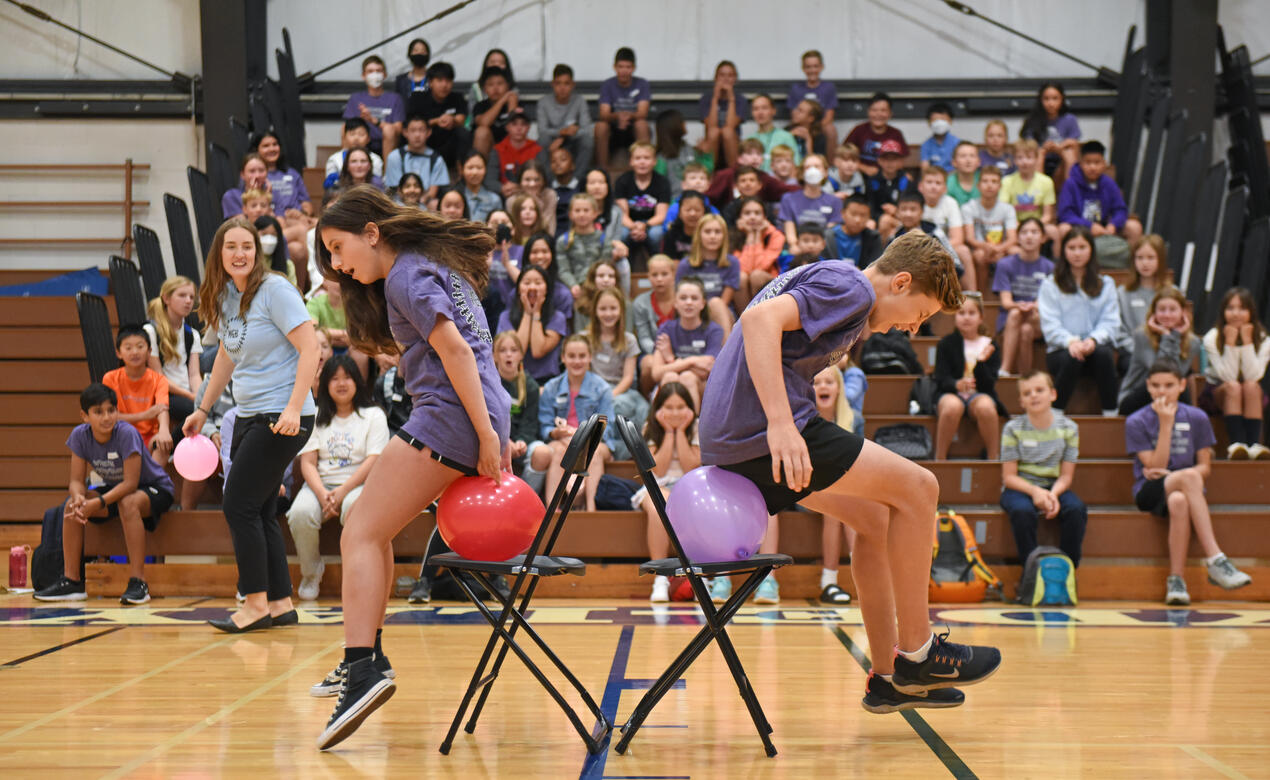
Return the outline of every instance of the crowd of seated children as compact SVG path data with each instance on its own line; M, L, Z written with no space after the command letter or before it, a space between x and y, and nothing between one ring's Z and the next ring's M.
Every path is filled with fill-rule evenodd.
M374 404L362 369L347 355L336 355L327 361L319 375L314 429L299 454L300 472L304 481L287 512L288 523L300 563L301 579L296 595L302 600L316 599L325 567L319 551L319 537L322 524L337 517L342 525L361 493L366 478L390 437L385 412Z
M688 276L676 282L675 305L676 316L666 321L659 327L654 349L649 360L650 377L654 385L670 382L677 382L684 385L694 400L694 407L699 404L700 393L725 340L723 329L719 324L711 321L706 306L706 291L701 279Z
M902 132L889 124L892 117L892 105L890 97L886 93L877 92L870 99L867 111L867 121L857 124L848 134L845 140L859 151L859 167L867 177L879 173L882 146L889 141L900 158L907 157L908 147Z
M351 94L342 113L345 119L360 118L366 123L370 135L368 147L377 154L386 155L395 148L402 131L402 123L405 117L405 104L398 92L385 90L383 86L386 76L386 68L382 59L376 55L370 55L362 61L362 77L367 90Z
M985 288L990 289L990 278L995 265L1004 257L1015 250L1017 239L1017 219L1014 208L1003 202L998 197L1001 186L1001 172L996 166L984 166L979 173L979 196L962 205L965 241L971 251L975 267L975 279Z
M1192 364L1197 363L1202 352L1202 345L1198 337L1193 333L1191 319L1187 311L1188 302L1184 293L1170 284L1157 291L1148 307L1146 322L1132 333L1132 351L1128 369L1122 381L1119 396L1119 414L1127 416L1152 402L1146 386L1148 369L1160 359L1167 359L1177 364L1185 379L1192 373ZM1185 389L1180 397L1183 402L1191 403L1190 391Z
M642 428L649 411L649 401L639 392L637 371L640 347L635 334L627 330L627 316L625 296L616 287L611 286L596 291L591 311L591 318L586 333L592 356L592 370L609 384L613 396L615 412L633 422L637 427ZM632 457L620 437L616 441L614 456L625 461Z
M935 442L935 460L945 460L961 419L967 415L972 417L986 446L986 459L995 461L998 456L999 414L1005 414L1005 409L995 391L1000 363L1000 356L984 322L981 295L969 293L955 316L955 331L941 338L937 345L934 377L939 395L936 407L937 423Z
M1125 423L1125 444L1128 454L1134 458L1133 499L1139 509L1168 520L1168 539L1170 570L1166 584L1166 604L1187 605L1191 601L1184 578L1186 558L1192 528L1203 551L1209 581L1225 589L1238 589L1251 583L1251 578L1233 565L1222 551L1215 537L1204 484L1211 473L1212 448L1216 442L1208 414L1179 400L1184 384L1181 368L1168 359L1156 361L1148 370L1147 385L1151 403L1129 416Z
M676 283L688 277L697 278L704 290L709 321L722 329L724 340L730 334L734 320L731 304L740 286L740 261L729 250L728 228L721 216L707 215L701 219L694 236L692 247L688 255L680 261L676 273Z
M860 268L864 268L881 256L883 249L883 241L878 232L869 226L871 215L869 200L862 194L854 193L843 201L841 213L841 224L831 227L825 234L827 258L850 260Z
M1040 162L1040 150L1035 140L1023 139L1014 144L1014 161L1017 169L1003 178L999 195L1001 200L1015 209L1016 218L1020 223L1031 216L1040 220L1046 241L1057 243L1060 237L1056 216L1056 196L1053 180L1039 170Z
M563 352L564 372L543 383L539 403L539 430L541 438L549 444L551 456L546 483L546 495L552 496L564 475L561 463L568 444L580 424L594 414L600 414L611 420L615 419L612 390L607 382L591 370L592 354L587 335L576 334L565 340ZM617 444L617 435L615 426L606 426L603 440L596 450L587 471L585 489L586 510L596 511L596 492L606 464L612 460Z
M1223 416L1230 442L1227 453L1231 460L1251 459L1260 460L1270 459L1270 451L1261 443L1264 400L1261 384L1270 356L1270 339L1263 324L1258 317L1253 296L1247 288L1234 287L1222 297L1214 325L1202 338L1207 365L1206 373L1215 405Z
M731 242L739 263L739 286L736 297L737 308L742 311L754 296L760 290L780 272L778 262L786 243L786 235L768 221L765 207L757 198L744 197L735 202L738 214Z
M1035 217L1027 217L1022 220L1018 229L1017 251L999 260L993 275L992 288L999 296L1000 307L995 327L1002 344L1000 376L1022 375L1031 374L1034 342L1042 334L1041 321L1037 300L1042 283L1053 274L1054 263L1040 252L1045 235L1041 221Z

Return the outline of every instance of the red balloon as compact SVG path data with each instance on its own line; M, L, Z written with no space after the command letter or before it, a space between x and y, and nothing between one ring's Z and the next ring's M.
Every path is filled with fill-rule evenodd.
M449 486L439 499L437 515L440 534L447 545L462 557L475 560L504 561L527 551L545 515L545 506L535 491L521 479L508 472L503 472L501 486L488 477L460 477Z

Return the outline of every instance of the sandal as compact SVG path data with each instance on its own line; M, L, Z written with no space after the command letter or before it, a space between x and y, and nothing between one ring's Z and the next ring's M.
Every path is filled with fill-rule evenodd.
M845 605L851 603L851 595L836 584L830 584L824 588L820 595L819 599L821 603L837 605Z

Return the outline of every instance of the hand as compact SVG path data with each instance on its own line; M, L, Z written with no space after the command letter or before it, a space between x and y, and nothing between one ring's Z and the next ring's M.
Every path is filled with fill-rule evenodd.
M676 421L675 430L685 432L695 417L694 411L685 408L678 412Z
M152 446L155 451L165 453L170 453L173 447L173 440L169 431L165 429L161 429L152 440Z
M519 458L525 455L527 451L527 442L517 440L510 443L510 458Z
M975 380L971 377L964 377L956 381L956 389L962 393L970 393L974 392L976 387Z
M1084 354L1081 340L1077 340L1070 343L1068 347L1068 351L1070 356L1075 359L1083 362L1084 358Z
M1177 412L1177 402L1167 402L1165 398L1158 398L1152 401L1152 406L1160 420L1161 428L1171 428Z
M618 112L616 115L616 123L618 128L623 130L628 128L634 115L629 112Z
M1248 345L1252 344L1253 330L1253 325L1250 323L1239 326L1239 334L1243 345Z
M515 90L511 90L505 95L506 103L506 110L511 111L518 107L519 99L519 93Z
M512 181L506 181L501 186L501 190L502 196L506 199L511 197L520 191L520 186L516 183Z
M81 496L71 496L67 502L64 511L65 516L84 524L87 519L84 513L83 509L85 502L85 498Z
M336 499L336 491L325 491L321 499L322 515L324 519L332 519L339 514L341 502Z
M360 118L361 118L369 124L374 124L374 117L369 108L364 104L359 103L358 105Z
M1151 480L1161 479L1172 472L1167 468L1155 467L1143 468L1143 475L1146 479Z
M222 438L218 432L214 432L209 438L213 443L218 451L219 452L222 447Z
M450 114L444 114L438 117L436 122L437 126L446 129L451 129L454 125L454 115Z
M1237 326L1227 325L1223 327L1223 341L1225 345L1234 345L1237 343L1240 333L1240 328Z
M1148 319L1146 323L1148 329L1154 333L1162 335L1166 330L1158 324L1155 314L1152 314Z
M768 427L767 438L772 460L773 480L780 483L783 470L787 487L798 493L808 485L811 475L812 468L806 443L794 423L790 421Z
M580 285L573 285L570 289L572 296L576 299L580 297L582 293L582 289Z
M163 412L168 410L168 404L156 403L144 413L143 420L155 419Z
M300 431L300 416L297 411L288 406L279 416L279 420L270 426L270 431L277 435L290 436L296 436Z
M553 144L558 142L563 143L562 139L566 137L573 137L578 133L579 127L575 122L575 124L571 124L560 129L559 136Z
M883 213L895 216L897 212L897 208L895 204L887 203L881 206Z
M644 242L647 238L647 224L642 221L636 221L630 231L631 238L639 242Z
M188 415L182 427L183 436L187 437L192 437L200 433L207 418L206 413L201 409L195 409L195 411ZM220 447L220 437L218 433L214 433L213 439L217 444L218 450Z
M479 475L490 477L496 484L501 485L502 477L501 467L503 460L503 449L498 435L491 427L487 427L485 431L479 435L479 445L477 465Z
M298 209L295 208L285 209L285 219L292 221L302 220L306 219L305 215Z
M618 240L614 240L612 244L612 256L615 261L628 257L629 253L629 249L626 244Z
M663 333L658 335L655 345L655 350L661 355L665 362L672 362L675 358L670 340L668 335Z
M1181 321L1175 329L1176 333L1183 334L1190 330L1192 325L1190 312L1184 310Z
M540 313L543 303L543 299L541 299L537 290L526 288L522 290L522 304L526 312L532 314L536 314Z
M1020 312L1027 313L1035 310L1035 302L1016 302L1015 306Z
M981 352L978 358L978 362L984 362L990 359L990 357L995 353L995 346L990 342Z
M553 139L549 145L548 150L550 153L562 147L564 138L564 131L562 130L560 135Z

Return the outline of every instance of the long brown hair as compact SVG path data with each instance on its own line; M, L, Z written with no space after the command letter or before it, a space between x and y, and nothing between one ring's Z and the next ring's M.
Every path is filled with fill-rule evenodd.
M508 202L506 211L511 219L513 242L527 247L530 238L546 231L543 207L535 197L528 193L521 193L512 197ZM533 200L537 217L533 226L526 228L521 224L520 212L526 200Z
M700 268L705 260L701 236L703 227L707 224L717 224L721 227L723 234L722 242L718 251L716 261L718 268L726 268L729 264L729 231L726 221L720 216L706 213L701 219L694 234L691 248L688 258L690 267Z
M384 242L396 253L413 251L466 277L479 295L483 295L488 279L488 258L494 247L493 231L484 225L464 220L448 220L437 214L395 203L381 191L371 185L359 185L349 189L325 209L318 225L315 246L320 271L325 278L339 282L345 305L350 341L360 350L371 353L399 354L400 350L390 331L383 279L365 285L333 268L330 253L321 237L325 228L361 234L369 223L375 223Z
M1155 313L1155 309L1159 302L1165 299L1171 299L1178 303L1189 322L1190 313L1188 306L1189 302L1184 293L1174 286L1166 284L1157 291L1150 304L1148 311L1148 321ZM1179 356L1183 361L1188 360L1189 346L1194 333L1190 327L1182 335ZM1158 351L1161 335L1149 327L1144 323L1143 328L1153 349Z
M602 296L609 295L617 302L619 309L619 317L612 343L614 351L620 354L626 351L627 345L626 335L627 307L625 297L619 288L615 287L596 291L592 299L589 314L590 320L586 334L594 355L601 349L602 333L602 328L595 311Z
M1066 256L1066 247L1071 241L1079 238L1085 240L1090 245L1090 257L1080 287L1090 299L1094 299L1100 295L1102 288L1101 269L1097 261L1096 250L1091 233L1082 226L1074 225L1062 239L1057 253L1053 275L1058 288L1065 294L1074 294L1078 291L1073 273Z
M205 324L205 332L217 331L221 316L221 300L227 285L234 284L224 267L222 255L225 234L231 229L242 228L251 234L255 244L254 264L248 276L246 287L242 293L239 314L245 316L255 295L271 268L264 262L264 255L260 245L259 235L253 223L241 214L225 221L216 232L205 263L204 280L199 292L199 315Z
M664 438L665 432L660 423L656 418L656 414L672 395L678 395L694 414L694 419L685 430L685 436L690 443L693 439L695 427L697 423L696 417L697 411L691 395L685 386L678 382L666 382L661 385L652 401L651 409L645 423L644 434L645 441L654 446L659 446Z
M1154 251L1157 257L1157 270L1153 278L1156 289L1161 289L1170 284L1171 272L1167 260L1167 248L1162 237L1157 234L1148 234L1139 238L1131 245L1130 252L1129 277L1125 285L1125 290L1131 292L1140 288L1142 281L1133 259L1141 247L1148 246Z
M527 391L527 381L523 363L523 358L525 351L516 332L512 330L505 330L497 334L493 340L493 350L496 355L500 343L509 339L513 342L522 354L522 359L517 368L517 374L514 381L517 389L517 394L512 400L515 407L522 407L526 401Z
M1226 324L1225 311L1230 301L1235 298L1239 299L1242 305L1249 313L1249 319L1253 329L1252 343L1255 348L1259 349L1262 341L1266 336L1266 330L1257 315L1255 300L1252 294L1246 287L1233 287L1224 295L1218 308L1217 318L1214 325L1216 333L1216 344L1219 354L1223 353L1225 344L1224 328Z

